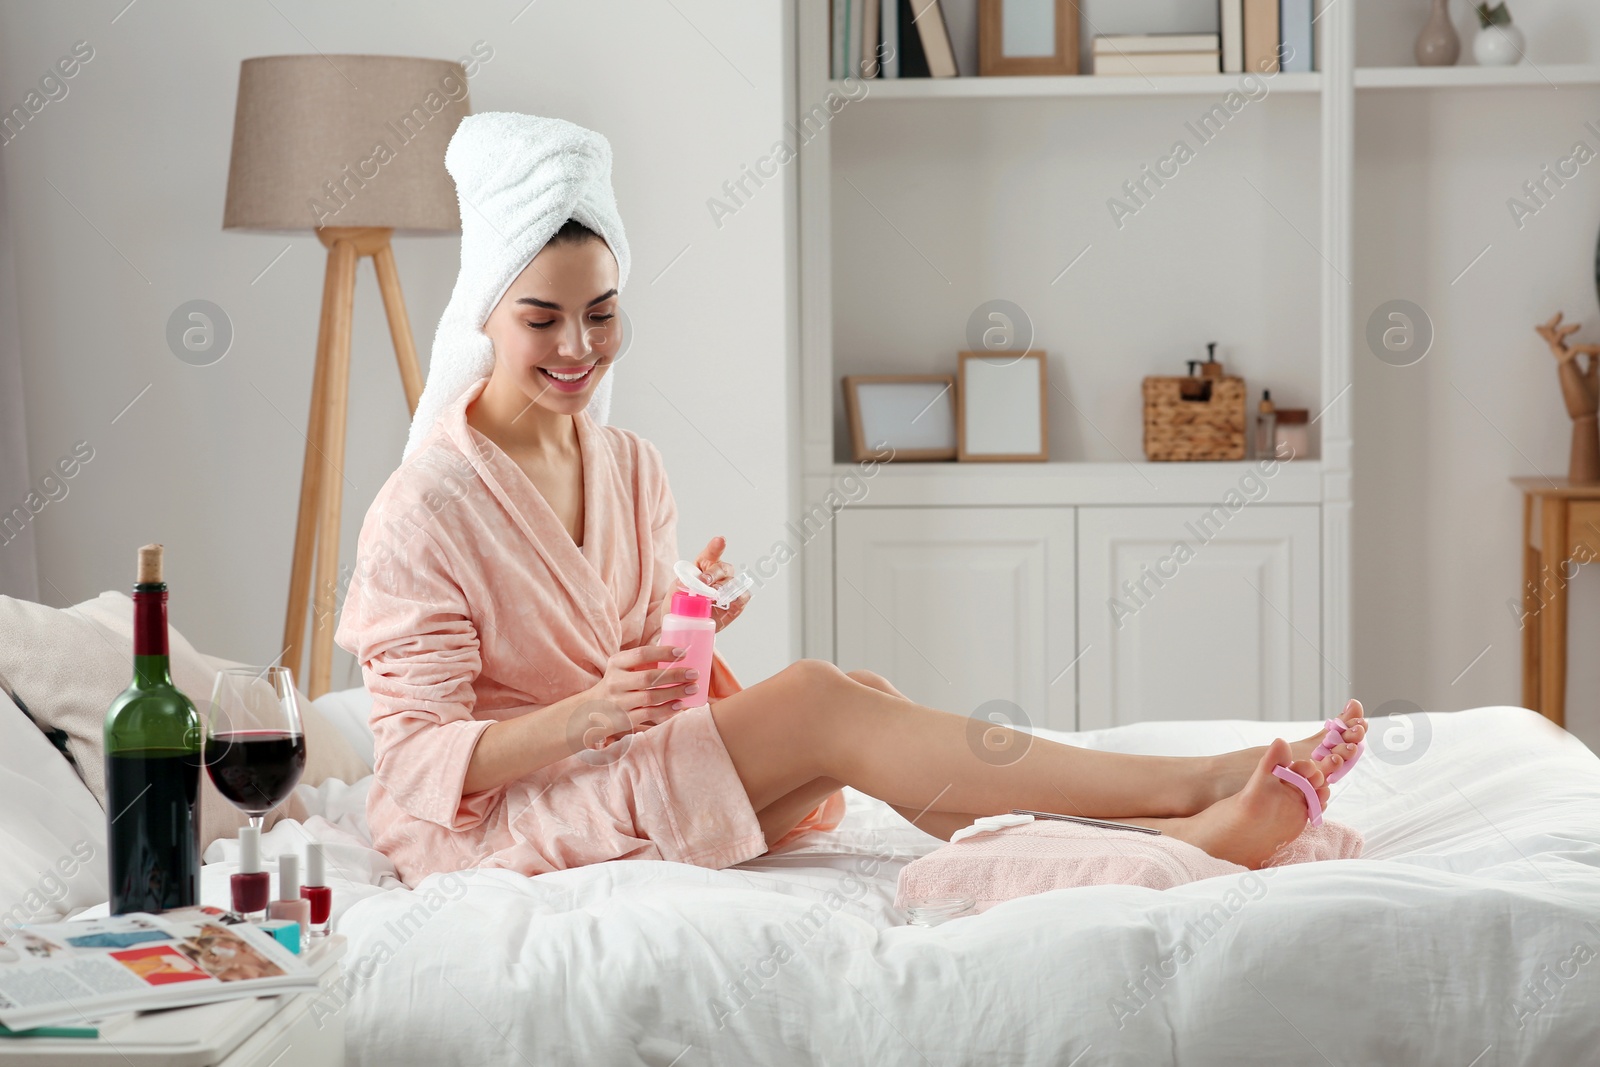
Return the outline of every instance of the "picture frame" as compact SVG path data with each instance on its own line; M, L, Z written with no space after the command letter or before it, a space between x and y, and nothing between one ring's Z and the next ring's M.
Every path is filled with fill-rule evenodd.
M959 353L957 419L957 457L962 462L1042 462L1048 460L1047 375L1045 352L1040 349L1020 352L966 351Z
M979 76L1050 75L1075 75L1079 73L1079 40L1081 15L1077 0L979 0Z
M918 374L910 375L848 375L842 380L854 462L955 460L957 453L955 418L956 379L950 374Z

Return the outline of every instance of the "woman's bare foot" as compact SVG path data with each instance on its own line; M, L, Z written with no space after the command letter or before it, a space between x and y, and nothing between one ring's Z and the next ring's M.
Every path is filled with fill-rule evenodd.
M1236 751L1217 757L1220 766L1212 779L1211 803L1215 803L1242 791L1267 749L1256 747ZM1335 769L1354 756L1357 745L1364 737L1369 727L1359 700L1351 699L1337 718L1345 723L1344 741L1331 750L1329 759L1318 764L1324 775L1331 775ZM1311 760L1313 752L1326 736L1326 731L1321 731L1289 745L1294 760Z
M1233 795L1215 803L1195 816L1163 822L1162 832L1194 845L1214 856L1257 870L1283 845L1300 835L1309 818L1303 794L1295 787L1271 774L1275 767L1286 766L1307 779L1316 790L1321 801L1326 805L1329 795L1324 772L1336 768L1337 753L1321 763L1295 758L1290 743L1280 738L1267 747L1243 787Z

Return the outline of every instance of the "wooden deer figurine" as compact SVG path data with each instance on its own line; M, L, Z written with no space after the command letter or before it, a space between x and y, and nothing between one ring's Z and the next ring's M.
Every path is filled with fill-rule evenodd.
M1600 409L1600 344L1568 344L1568 338L1580 328L1580 323L1562 325L1563 313L1557 312L1550 321L1535 328L1558 361L1558 373L1564 400L1573 424L1568 480L1576 484L1600 482L1600 421L1596 418ZM1587 356L1586 362L1580 367L1578 355Z

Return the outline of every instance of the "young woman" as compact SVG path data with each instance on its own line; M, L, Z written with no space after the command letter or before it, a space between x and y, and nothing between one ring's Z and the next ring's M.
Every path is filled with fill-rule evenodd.
M373 702L377 771L368 802L373 839L406 881L471 866L507 867L530 874L621 858L658 858L722 868L754 857L791 835L838 824L844 784L883 800L924 830L944 838L978 817L1023 808L1139 822L1247 867L1258 867L1306 825L1306 800L1270 771L1288 765L1328 798L1324 779L1354 753L1367 728L1357 701L1342 712L1344 742L1318 763L1309 757L1322 736L1212 757L1154 757L1084 750L994 726L986 742L1018 755L999 760L970 746L968 718L916 704L878 675L804 659L745 689L718 656L708 678L669 664L682 653L657 642L675 580L676 511L658 450L632 432L596 422L588 405L618 354L619 255L592 228L567 220L507 286L480 327L493 346L492 370L446 405L380 492L366 518L337 640L360 661ZM699 568L714 585L734 575L719 536L698 557ZM748 595L714 616L719 631L739 617Z

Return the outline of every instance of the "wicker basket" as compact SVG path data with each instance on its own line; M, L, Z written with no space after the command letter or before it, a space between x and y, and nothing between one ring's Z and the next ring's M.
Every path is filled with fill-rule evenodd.
M1201 378L1152 376L1143 378L1144 452L1150 461L1212 461L1244 459L1246 454L1246 390L1242 377Z

